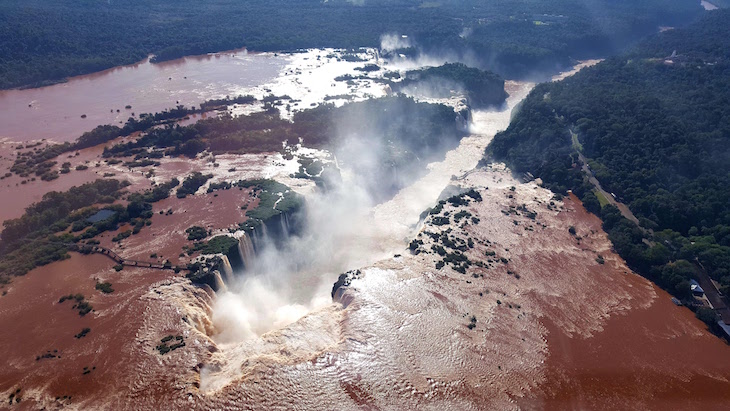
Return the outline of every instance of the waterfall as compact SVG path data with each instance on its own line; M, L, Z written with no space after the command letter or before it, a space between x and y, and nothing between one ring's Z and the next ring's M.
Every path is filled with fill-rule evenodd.
M285 238L289 236L290 232L289 220L288 213L281 213L280 215L280 219L283 237Z
M265 220L260 226L261 228L261 233L260 237L261 245L263 246L265 242L269 240L267 225ZM255 231L258 233L258 230Z
M460 109L462 110L457 111L456 118L456 126L459 131L469 133L469 127L471 122L471 110L467 103L463 103L459 106L464 108Z
M273 216L265 221L262 221L251 230L246 231L242 230L233 235L238 238L238 254L243 264L242 269L246 270L250 268L257 255L268 245L272 245L278 247L286 243L290 237L292 230L296 231L298 222L297 217L290 217L288 213L282 212L277 216Z
M456 121L457 129L458 130L462 132L467 132L469 127L469 123L467 119L460 113L457 113L456 117Z
M245 267L249 266L253 260L255 256L255 248L250 236L244 232L239 238L238 249L239 247L239 253Z
M254 251L256 252L260 251L268 240L268 231L267 226L265 220L253 230L251 238L252 243Z
M216 292L227 291L227 289L226 285L221 276L221 273L217 270L212 271L212 273L214 277L215 285L215 290Z
M227 256L225 255L221 255L223 273L225 276L225 282L229 284L232 282L233 278L233 269Z

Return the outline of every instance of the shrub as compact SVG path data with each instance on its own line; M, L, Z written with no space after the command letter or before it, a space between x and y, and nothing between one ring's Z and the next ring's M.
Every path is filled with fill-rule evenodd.
M73 336L77 339L79 339L84 337L92 330L89 328L84 328L77 334Z
M95 284L95 289L100 291L106 294L109 294L115 291L112 287L112 284L108 282L99 283L97 282L96 286Z
M197 226L193 226L185 230L185 231L188 235L187 239L193 241L201 240L207 237L208 233L206 229L202 227Z

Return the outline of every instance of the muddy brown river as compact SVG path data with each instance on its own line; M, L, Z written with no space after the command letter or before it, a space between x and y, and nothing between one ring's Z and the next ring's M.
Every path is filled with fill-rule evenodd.
M97 73L71 78L68 82L34 89L0 91L0 139L7 138L13 141L27 141L44 138L59 141L70 141L100 124L122 124L133 114L156 112L181 104L191 107L209 99L239 94L250 88L266 83L277 77L292 56L263 53L248 53L245 49L202 56L188 57L158 64L151 63L149 59L133 65L118 67Z
M511 110L535 84L509 82L510 99L503 111L475 112L470 134L440 162L429 165L428 173L385 203L338 217L358 229L356 233L326 232L319 271L332 273L310 278L296 277L291 295L274 291L260 294L282 299L266 305L277 315L307 301L304 313L283 324L274 316L265 317L270 327L245 334L223 333L256 323L244 318L253 299L240 290L214 293L174 273L133 268L115 271L106 256L78 256L36 269L6 286L0 300L0 322L7 331L0 339L8 366L0 374L0 396L18 392L28 409L331 409L335 404L338 409L649 409L718 407L730 400L728 348L686 309L672 305L668 295L633 273L613 251L597 217L588 214L574 197L553 201L553 194L534 182L522 183L501 163L474 169L494 134L508 126ZM318 66L328 53L289 56L249 55L243 51L155 65L145 62L39 89L0 93L0 138L70 140L97 124L122 121L133 112L148 112L249 90L265 84L276 94L290 94L306 106L348 88L331 80L353 68L346 63ZM113 244L114 232L101 235L102 244L125 257L176 261L187 242L184 229L194 224L224 232L243 219L250 193L234 190L205 194L155 202L153 224L139 235ZM272 177L292 185L289 166L278 153L258 156L217 155L218 169L203 159L170 159L155 170L160 182L196 170L215 173L214 181ZM137 172L100 166L72 172L50 183L35 181L23 184L16 175L0 183L0 194L20 200L6 203L8 216L19 216L23 206L50 189L63 189L111 170L132 180L131 191L145 188L151 179ZM429 220L418 227L419 216L448 184L477 190L484 199L459 209L478 218L443 228ZM439 267L428 234L443 232L474 244L464 253L488 264L465 274ZM82 318L58 297L82 292L96 310ZM351 266L363 270L332 302L330 292L340 270ZM186 347L164 355L155 347L172 334L184 339ZM73 165L100 162L98 146L68 159ZM0 166L9 168L15 148L6 143L0 154ZM419 233L425 252L413 256L405 247ZM96 281L111 281L116 292L106 295L95 289ZM278 291L265 278L242 284ZM87 337L74 337L84 326L91 329ZM319 208L334 210L328 196ZM285 82L277 79L292 71L298 74ZM445 212L456 214L456 208L447 204ZM320 225L333 221L333 212Z

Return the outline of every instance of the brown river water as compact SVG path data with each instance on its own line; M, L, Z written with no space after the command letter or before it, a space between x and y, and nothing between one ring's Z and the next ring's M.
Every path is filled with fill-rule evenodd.
M77 256L35 270L5 286L0 301L0 323L7 332L0 340L8 367L0 373L0 396L21 389L21 408L72 409L332 409L336 403L338 409L614 409L719 408L730 399L728 346L709 334L689 310L672 305L667 294L631 272L613 251L597 217L588 214L573 197L550 209L551 193L534 183L519 183L502 164L472 171L493 134L509 125L510 109L531 90L533 83L509 83L510 100L504 112L476 112L471 134L441 162L430 165L428 175L369 212L376 218L354 237L353 244L379 243L360 259L363 273L333 304L328 298L333 278L327 281L326 305L315 305L304 317L252 339L226 342L217 337L223 292L216 295L171 272L131 268L116 273L106 256ZM0 92L0 107L32 112L20 123L6 110L0 111L0 136L22 141L40 138L70 140L99 123L122 121L118 115L162 110L179 102L187 105L266 84L277 77L294 56L252 55L238 52L155 65L144 62L41 89ZM249 192L231 190L155 202L152 226L120 243L111 243L112 232L104 234L100 241L125 257L176 261L186 242L185 228L194 224L222 232L244 219ZM466 275L447 269L435 269L435 253L412 255L405 250L421 212L448 183L477 189L485 199L466 208L482 222L452 227L452 235L477 240L469 256L476 261L489 249L510 260ZM141 172L103 165L69 173L50 183L37 181L24 184L15 176L0 183L0 219L20 216L23 207L51 189L61 190L110 172L131 180L130 190L141 190L151 183ZM204 159L167 161L155 170L161 182L197 169L215 174L215 180L289 175L280 157L263 155L258 157L217 156L218 170ZM82 292L96 310L82 318L59 296ZM155 348L166 335L184 336L186 347L163 356ZM67 159L74 166L101 162L99 146ZM14 145L0 144L0 167L12 164ZM116 292L106 295L94 289L95 281L111 281ZM519 205L537 211L536 218L509 212ZM446 228L426 224L416 231L439 231ZM92 329L87 337L73 338L84 326ZM568 226L575 226L583 240L569 234ZM466 327L472 314L476 328ZM35 359L51 351L56 357ZM607 263L595 262L599 252Z
M243 93L248 89L268 82L278 76L291 57L284 55L248 53L245 49L202 56L188 57L158 64L153 64L146 60L133 65L118 67L97 73L71 78L68 82L34 89L0 91L0 138L7 138L14 141L29 141L43 138L58 141L71 141L100 124L122 124L133 114L157 112L177 105L196 106L205 100Z

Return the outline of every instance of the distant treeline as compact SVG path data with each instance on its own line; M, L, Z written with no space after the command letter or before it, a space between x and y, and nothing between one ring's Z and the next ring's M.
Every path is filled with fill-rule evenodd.
M419 0L365 0L361 3L344 0L298 0L197 1L189 0L156 0L104 1L70 0L62 2L47 0L4 0L0 5L0 88L47 84L70 76L89 73L141 60L152 53L155 61L246 47L252 50L271 51L318 47L354 48L379 45L381 35L389 33L407 34L422 50L456 58L475 60L474 64L512 78L555 70L568 64L571 58L584 58L609 53L638 38L655 31L658 25L673 26L687 22L702 12L698 2L689 0L494 0L456 0L440 2L423 2Z
M582 199L586 208L600 215L616 250L635 269L679 297L689 296L689 280L701 266L720 283L725 294L730 292L730 41L730 10L708 12L702 20L686 28L666 32L645 41L628 54L610 59L560 82L539 85L526 99L507 130L497 135L489 149L496 159L505 160L517 172L529 172L543 179L547 186L559 193L571 189ZM644 228L654 230L652 247L643 242L646 233L621 216L615 207L609 205L602 207L577 165L578 159L575 151L581 147L595 175L604 187L628 204ZM580 144L572 144L570 129L577 134Z

